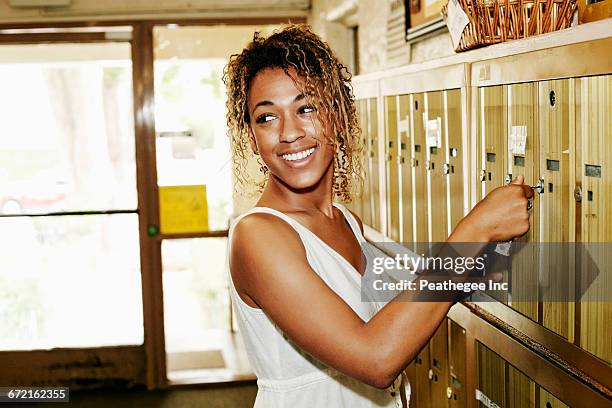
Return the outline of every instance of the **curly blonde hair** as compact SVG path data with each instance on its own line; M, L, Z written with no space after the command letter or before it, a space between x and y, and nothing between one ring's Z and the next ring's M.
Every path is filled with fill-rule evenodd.
M243 193L250 187L255 186L257 193L261 193L268 177L268 170L261 158L257 157L260 169L263 174L263 181L256 181L247 170L247 162L255 156L250 147L248 133L250 120L247 105L247 98L250 88L251 82L257 73L267 68L281 68L287 73L290 68L294 69L303 81L301 85L296 82L296 86L307 96L315 95L312 101L320 120L325 121L331 125L332 135L324 135L327 142L334 145L334 172L332 194L345 202L351 202L361 189L363 183L362 164L362 147L355 105L355 100L351 84L351 75L346 67L340 63L328 45L320 37L313 33L307 24L289 25L265 38L256 32L251 43L239 54L233 54L224 70L223 79L227 89L227 118L228 134L232 148L233 171L236 181L235 190Z

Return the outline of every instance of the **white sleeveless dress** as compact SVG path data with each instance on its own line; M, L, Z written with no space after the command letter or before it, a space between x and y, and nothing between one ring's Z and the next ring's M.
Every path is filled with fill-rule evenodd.
M237 319L237 323L245 344L251 366L257 377L258 391L254 407L324 408L341 407L351 408L380 407L402 407L400 392L401 374L389 389L381 390L340 373L303 351L281 331L263 310L249 306L239 297L230 275L231 298ZM228 241L228 254L231 249L232 233L238 222L245 216L256 212L272 214L281 218L294 228L302 240L310 266L324 281L333 290L366 322L385 305L379 302L363 302L361 296L361 275L349 262L312 232L297 221L281 212L267 207L256 207L234 219L230 227ZM334 204L343 214L364 251L365 258L368 263L375 252L362 235L357 222L350 212L340 204ZM406 397L410 397L410 388L406 380Z

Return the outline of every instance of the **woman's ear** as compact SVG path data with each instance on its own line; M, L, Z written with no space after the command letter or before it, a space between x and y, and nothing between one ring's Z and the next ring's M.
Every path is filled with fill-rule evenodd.
M250 125L248 127L249 144L250 143L252 150L255 155L257 155L260 153L259 152L254 134Z

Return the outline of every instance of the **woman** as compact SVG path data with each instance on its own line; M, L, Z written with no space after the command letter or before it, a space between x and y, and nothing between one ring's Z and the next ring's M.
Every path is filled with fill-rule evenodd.
M293 25L266 38L255 35L253 42L238 55L232 55L224 76L228 92L228 126L233 149L236 178L244 187L253 183L245 169L250 154L258 155L265 178L262 193L255 208L235 220L230 227L229 241L232 300L252 366L258 378L257 407L382 407L401 406L398 389L402 372L433 334L452 306L452 302L418 302L406 291L385 305L361 301L360 282L366 263L360 245L364 243L361 220L341 205L333 203L333 197L347 202L361 177L359 135L349 74L325 43L305 26ZM448 242L476 242L505 241L524 234L529 228L527 202L533 193L519 178L514 184L494 190L461 221L449 238Z

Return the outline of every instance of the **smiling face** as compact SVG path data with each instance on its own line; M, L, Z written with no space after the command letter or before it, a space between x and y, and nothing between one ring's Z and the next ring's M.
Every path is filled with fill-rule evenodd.
M325 136L330 134L330 128L322 123L313 105L309 104L308 99L296 86L293 77L299 82L294 70L289 70L288 76L282 68L268 68L259 72L252 80L247 100L249 116L249 134L253 149L257 151L270 171L271 176L292 190L308 190L322 185L321 180L329 181L330 185L333 177L333 167L334 147L327 140Z

